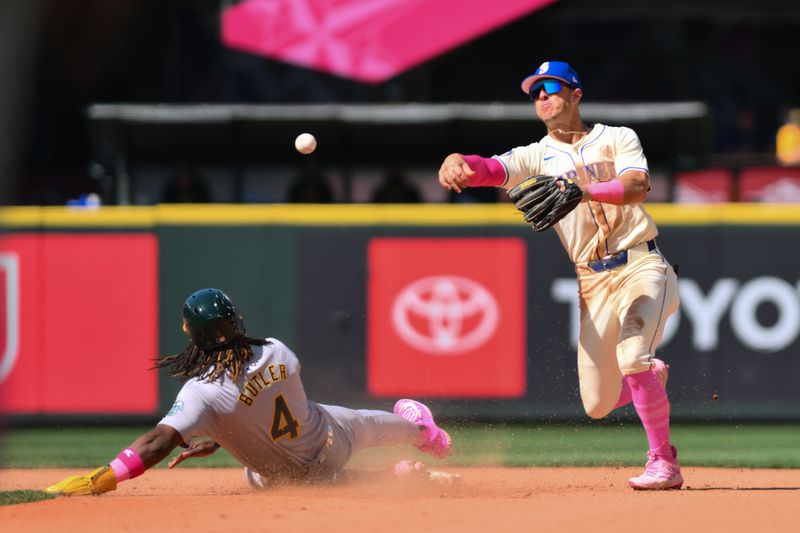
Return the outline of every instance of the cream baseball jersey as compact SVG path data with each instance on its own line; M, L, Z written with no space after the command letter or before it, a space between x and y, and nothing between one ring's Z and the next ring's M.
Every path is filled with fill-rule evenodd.
M505 166L506 178L503 187L508 190L530 176L543 175L563 176L574 180L580 184L610 180L630 170L649 172L646 159L636 133L630 128L595 124L583 138L574 144L563 143L549 136L527 146L517 147L502 155L494 156ZM641 204L615 205L591 201L580 204L554 227L571 260L575 263L585 263L627 249L656 237L657 229L652 219Z
M187 443L195 436L212 438L242 464L257 472L265 474L282 474L294 466L300 467L313 461L329 439L330 420L318 404L308 401L300 377L300 363L295 354L278 339L269 338L266 346L252 346L253 356L245 372L234 381L228 376L209 382L193 378L185 383L171 409L159 423L168 425L176 429Z

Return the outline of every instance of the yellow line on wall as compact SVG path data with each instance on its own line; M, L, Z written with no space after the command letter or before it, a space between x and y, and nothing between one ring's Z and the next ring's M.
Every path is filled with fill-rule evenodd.
M154 227L157 222L156 217L157 213L153 206L110 206L98 208L80 208L53 206L41 206L39 207L10 207L0 208L0 226L5 228L22 227L73 228L87 227L119 228L131 228Z
M493 204L433 204L411 205L337 204L320 205L256 204L163 205L155 206L106 206L95 209L80 209L64 207L0 207L0 225L6 228L150 228L160 225L210 225L369 226L417 226L514 225L523 224L520 214L508 203ZM800 204L737 204L704 205L648 204L647 209L659 225L800 225Z
M645 207L657 224L662 225L793 225L800 224L800 204L731 203L729 204L711 204L707 205L691 204L650 204Z
M509 204L480 204L458 205L435 204L407 205L342 204L304 205L275 204L269 205L245 205L219 205L209 210L192 206L161 206L159 217L160 224L233 224L336 226L399 225L512 225L521 222L521 215Z

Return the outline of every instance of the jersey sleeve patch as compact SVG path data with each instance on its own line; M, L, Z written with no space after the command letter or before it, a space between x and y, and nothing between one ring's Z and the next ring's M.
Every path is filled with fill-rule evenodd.
M184 409L184 402L181 400L176 400L170 409L165 416L169 417L170 416L174 416L183 411Z

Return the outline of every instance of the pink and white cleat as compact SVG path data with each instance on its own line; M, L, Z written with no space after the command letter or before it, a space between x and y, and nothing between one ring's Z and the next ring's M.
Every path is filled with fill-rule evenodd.
M669 366L663 361L654 357L651 361L653 365L651 371L653 372L664 388L666 388L666 384L668 380L669 370Z
M259 473L252 470L248 467L244 467L244 473L245 479L249 486L253 488L259 489L263 489L267 488L267 485L262 478Z
M418 426L422 437L422 442L415 446L421 450L427 452L437 458L443 458L452 454L452 442L450 437L447 432L437 426L434 421L433 416L429 408L420 402L409 399L401 399L396 402L393 411L394 414Z
M683 479L677 457L677 451L675 447L671 445L670 450L672 457L668 457L648 451L648 460L644 473L637 477L631 478L627 481L631 487L636 490L659 490L680 489L683 483Z
M403 478L407 478L421 477L428 478L428 471L426 465L422 462L411 460L400 460L394 467L394 473L395 477L403 479Z
M442 486L452 486L461 483L461 475L456 473L438 471L428 469L426 465L418 461L408 460L402 460L395 465L394 470L395 477L403 481L412 480L422 480Z

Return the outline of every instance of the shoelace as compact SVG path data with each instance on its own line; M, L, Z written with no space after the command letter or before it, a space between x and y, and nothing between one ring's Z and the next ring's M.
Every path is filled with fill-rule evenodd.
M401 417L413 423L417 424L421 421L422 417L422 413L418 407L414 404L409 402L400 408Z
M673 474L672 464L666 459L658 456L649 452L647 453L648 459L645 470L645 474L656 477L671 477ZM662 468L659 464L659 461L666 463Z

